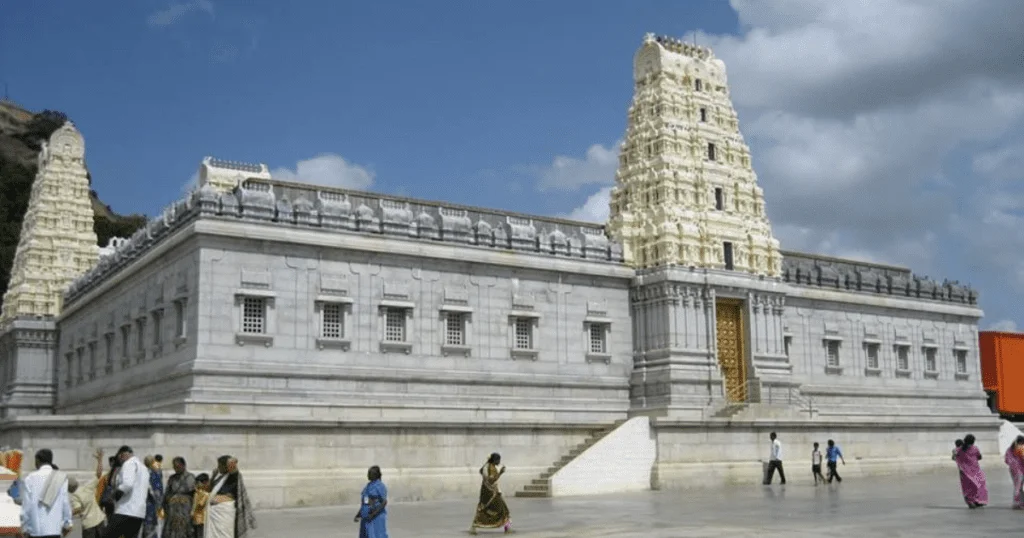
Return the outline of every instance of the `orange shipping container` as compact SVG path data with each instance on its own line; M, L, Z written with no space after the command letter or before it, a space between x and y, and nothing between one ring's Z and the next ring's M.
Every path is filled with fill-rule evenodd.
M1024 334L1000 332L985 331L979 333L979 346L984 390L996 392L996 402L998 410L1001 414L1016 415L1024 415Z

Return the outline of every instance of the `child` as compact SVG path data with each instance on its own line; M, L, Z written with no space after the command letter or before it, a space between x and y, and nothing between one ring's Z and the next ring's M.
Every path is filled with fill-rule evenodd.
M192 519L195 530L195 536L199 537L203 536L206 514L207 502L209 497L210 479L209 474L203 473L196 477L196 487L193 500Z
M815 482L815 486L817 486L820 478L821 483L825 483L825 478L822 474L821 469L822 459L822 455L819 449L819 442L813 442L812 461L812 473Z

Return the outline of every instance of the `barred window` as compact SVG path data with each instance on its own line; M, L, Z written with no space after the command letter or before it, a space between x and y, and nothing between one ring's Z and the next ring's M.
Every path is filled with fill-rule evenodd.
M839 366L840 358L839 354L840 348L840 341L830 340L826 342L827 350L827 365L830 366L835 367Z
M937 366L937 361L936 357L937 351L935 348L924 348L925 360L925 370L928 372L934 372L938 371Z
M465 346L465 314L457 312L446 312L445 342L447 346Z
M603 354L607 353L606 333L606 327L604 324L596 323L589 324L589 352L595 354Z
M186 307L187 303L185 299L181 299L176 301L175 302L175 337L178 338L184 337L186 332Z
M242 332L249 334L264 334L266 331L266 299L258 297L245 297L243 302L242 323Z
M533 343L533 320L526 317L515 318L514 333L515 340L514 341L516 349L527 350L532 350L534 346Z
M909 370L909 346L896 346L897 364L897 369L905 371Z
M163 311L159 310L152 313L153 319L152 344L155 346L159 346L162 342L162 331Z
M406 309L390 307L386 309L385 322L385 341L392 342L406 342Z
M867 357L867 368L872 369L879 369L879 344L868 344L866 349Z
M956 362L956 372L959 374L967 374L967 350L956 350L954 351Z
M342 305L337 303L324 303L322 307L321 332L321 337L327 339L342 339L344 336L343 318Z
M145 319L139 319L136 321L137 333L137 338L136 342L137 346L137 351L141 352L145 352L145 326L146 324Z
M105 351L105 369L106 373L113 373L114 355L115 335L112 333L108 333L104 335Z

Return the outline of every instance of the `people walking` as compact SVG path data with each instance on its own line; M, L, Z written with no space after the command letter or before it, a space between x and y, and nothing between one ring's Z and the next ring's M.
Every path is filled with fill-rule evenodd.
M162 506L164 517L164 523L161 538L194 538L195 532L192 517L193 502L196 488L196 481L194 476L188 471L185 459L179 456L172 460L174 474L168 478Z
M988 504L988 495L985 475L979 463L983 456L975 445L976 439L971 433L964 437L962 446L957 450L955 458L960 472L962 494L969 508L979 508Z
M767 471L764 480L764 485L770 485L773 481L776 470L778 471L781 485L786 485L786 480L782 460L782 444L775 432L770 433L771 448Z
M106 487L112 488L114 503L114 514L109 523L103 538L119 538L134 537L138 535L143 524L146 513L146 502L149 486L149 473L141 461L135 456L131 447L123 446L118 450L117 458L121 463L119 470L115 472L113 479Z
M845 467L845 460L841 450L831 438L827 442L828 447L826 452L826 456L828 468L828 483L832 483L833 479L834 479L841 483L842 479L837 470L837 465L840 460Z
M382 475L379 466L371 466L367 474L368 482L362 491L360 508L354 519L360 525L359 538L388 538L387 529L387 489L382 480Z
M511 532L511 521L510 512L498 485L498 481L507 469L501 463L501 455L493 452L479 471L482 477L482 482L477 507L470 530L470 534L477 534L477 528L503 528L506 533Z
M1021 492L1024 487L1024 436L1018 436L1011 444L1006 451L1004 457L1004 461L1008 465L1013 487L1013 501L1012 505L1013 509L1018 510L1024 509L1024 493Z
M95 478L80 485L74 478L69 478L69 492L73 516L81 518L83 538L101 538L105 530L106 517L96 498L96 489L103 474L103 451L98 449L94 455L96 461Z
M812 459L812 475L814 479L815 486L819 485L819 478L821 483L825 483L826 479L822 474L822 461L823 459L822 454L819 449L819 442L813 442Z
M22 533L35 538L41 538L66 536L73 527L73 519L68 488L68 479L65 473L56 469L53 463L53 452L48 449L40 449L35 456L36 470L26 477L23 484L21 521Z

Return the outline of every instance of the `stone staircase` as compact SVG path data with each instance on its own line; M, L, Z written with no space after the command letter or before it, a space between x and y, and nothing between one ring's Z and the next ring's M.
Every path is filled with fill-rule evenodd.
M526 498L542 498L551 496L550 485L551 477L581 454L627 421L623 419L615 422L611 425L594 433L589 437L570 451L566 455L556 462L537 478L532 480L530 484L525 485L523 489L515 492L515 497Z

